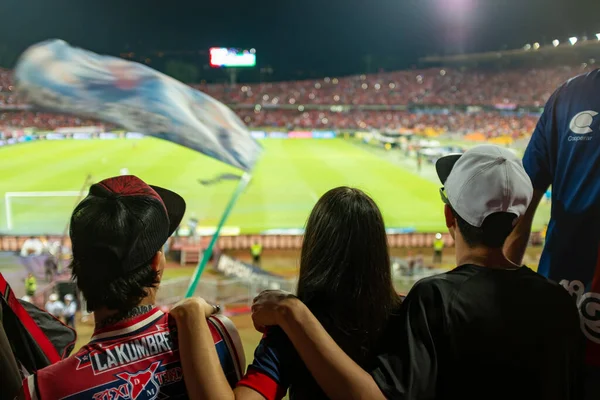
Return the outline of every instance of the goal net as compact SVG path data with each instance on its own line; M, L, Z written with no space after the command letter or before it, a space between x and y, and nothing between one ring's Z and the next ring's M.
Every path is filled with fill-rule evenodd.
M81 197L82 193L78 191L40 191L36 192L6 192L4 196L4 228L8 234L60 234L63 232L77 201Z

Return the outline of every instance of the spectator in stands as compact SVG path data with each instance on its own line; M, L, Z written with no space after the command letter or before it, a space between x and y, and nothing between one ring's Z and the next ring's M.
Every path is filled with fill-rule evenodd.
M199 220L195 214L196 213L192 213L191 217L188 220L188 226L191 232L192 239L194 243L198 243L200 238L198 230Z
M26 295L32 298L34 297L37 289L37 280L33 274L29 272L25 280L25 287Z
M445 244L441 233L437 233L435 237L435 239L433 243L433 263L436 264L441 264L443 259L443 251Z
M397 324L398 338L394 351L381 356L373 375L386 397L414 399L452 398L471 399L579 399L582 342L577 311L570 297L559 285L544 278L528 268L511 262L503 255L503 245L518 219L524 215L533 195L532 185L519 159L510 151L498 146L485 145L472 148L463 154L443 157L435 165L443 187L440 191L444 204L445 222L455 241L457 269L422 280L413 287L403 303L403 314Z
M527 148L523 160L523 164L533 183L534 191L533 200L525 216L516 227L506 246L507 256L515 262L522 262L528 244L533 221L538 205L544 196L551 195L552 211L550 222L542 231L545 244L537 271L552 280L560 283L573 297L581 313L581 327L587 339L586 354L586 399L596 399L600 390L600 326L598 322L597 305L600 298L600 213L600 148L597 144L600 127L600 68L569 80L558 88L548 101Z
M58 293L51 293L44 307L47 312L51 314L58 319L62 318L64 310L64 305L59 299Z
M46 253L46 257L44 261L44 271L46 282L52 282L52 281L57 273L58 268L58 264L57 261L54 256L50 255L47 251Z
M77 304L74 300L74 296L71 294L66 294L64 297L64 308L63 315L66 325L71 327L75 330L75 317L77 309Z
M135 176L120 176L92 185L87 196L74 210L70 224L70 236L73 248L72 272L78 287L86 299L88 310L95 313L95 330L91 344L86 345L75 355L41 370L24 382L23 390L33 398L52 399L71 397L82 398L107 398L122 392L122 387L128 388L130 398L137 397L131 390L142 391L148 398L184 396L186 392L183 381L175 379L163 386L166 381L158 380L156 374L162 371L169 374L179 367L178 355L170 338L172 326L168 315L154 307L156 292L160 284L166 260L161 248L179 224L185 212L185 202L179 195L165 189L148 185ZM133 381L134 375L142 380Z
M25 240L22 246L20 253L21 257L34 256L38 256L42 254L44 250L44 245L42 241L36 237L32 236Z
M363 368L370 368L377 354L389 350L390 341L382 340L386 325L400 306L400 299L393 289L385 226L380 211L372 199L358 189L341 187L328 191L317 203L308 219L301 255L298 289L298 297L316 323L321 323L326 336L331 335L341 352L348 354L351 360ZM310 375L316 360L297 353L281 328L255 326L266 334L255 351L255 358L246 375L235 390L235 399L281 399L289 388L292 398L320 399L327 397L318 385L323 383ZM191 300L182 305L184 312L197 316L178 326L180 347L188 392L192 398L220 399L234 397L216 363L207 362L206 353L215 353L209 348L210 334L202 316L204 306L201 300ZM205 390L209 385L213 389L216 384L221 389L220 393L213 393L214 397L207 396ZM317 360L321 367L326 368L330 361Z
M259 266L261 265L261 258L263 247L262 249L262 244L256 241L251 245L251 249L252 262L254 265Z

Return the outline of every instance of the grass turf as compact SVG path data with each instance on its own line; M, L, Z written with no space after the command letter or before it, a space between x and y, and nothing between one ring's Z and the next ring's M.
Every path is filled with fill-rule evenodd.
M331 188L342 185L358 187L372 195L381 208L388 227L406 227L424 231L435 231L444 229L441 203L432 166L425 166L420 175L410 168L411 163L397 151L386 152L366 148L344 139L322 140L287 140L269 139L263 141L264 153L254 171L252 181L235 206L226 225L239 227L243 233L257 233L268 229L289 228L301 228L318 197ZM159 139L147 138L139 140L76 140L35 142L0 148L0 194L3 204L6 192L52 191L79 191L89 173L95 181L119 174L121 167L149 182L175 190L185 198L188 204L188 217L193 214L200 219L202 226L215 226L236 186L236 181L225 181L209 186L200 185L198 179L210 179L224 173L240 173L233 168L183 147ZM36 198L28 197L11 199L13 226L11 233L62 233L77 199L73 197L52 197ZM0 220L0 231L7 232L6 213L2 212ZM542 209L536 225L541 226L548 214L547 207Z

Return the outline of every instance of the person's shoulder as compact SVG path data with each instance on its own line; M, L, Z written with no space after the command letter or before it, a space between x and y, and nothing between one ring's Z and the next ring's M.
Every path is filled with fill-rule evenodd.
M586 73L580 74L571 78L566 81L555 90L548 103L552 104L556 102L573 101L581 99L582 95L585 98L592 95L591 99L596 99L595 95L600 88L600 68Z
M560 289L564 292L564 288L559 284L552 280L538 273L527 266L525 264L519 268L519 271L522 279L530 279L534 283L538 285L556 290Z
M433 288L440 290L451 290L474 274L473 271L463 266L447 271L438 273L422 279L416 282L411 292L416 288L419 290L427 290Z
M410 290L403 302L411 302L418 299L421 301L428 299L433 302L440 300L442 300L452 294L467 277L455 270L454 270L419 279Z
M578 87L581 85L588 85L592 83L600 85L600 69L596 69L591 71L577 75L567 80L561 87L561 88L565 89L569 89Z
M35 374L38 380L47 380L52 381L58 376L67 376L64 374L70 374L80 369L87 362L85 361L91 362L88 345L86 345L76 353L60 361L38 370Z
M539 296L544 292L547 297L549 296L557 302L567 305L570 308L576 307L572 297L566 289L562 285L540 274L525 266L521 267L521 269L523 276L529 279L532 284L536 286L539 290L531 291Z

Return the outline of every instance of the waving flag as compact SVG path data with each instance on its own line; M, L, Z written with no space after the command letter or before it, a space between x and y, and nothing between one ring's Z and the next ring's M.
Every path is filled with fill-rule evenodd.
M62 40L51 40L34 45L25 51L14 70L18 90L28 102L43 109L93 118L113 123L131 131L143 133L182 145L246 171L251 170L261 151L260 145L253 139L243 123L228 107L209 96L146 66L114 57L99 55L85 50L72 47Z

